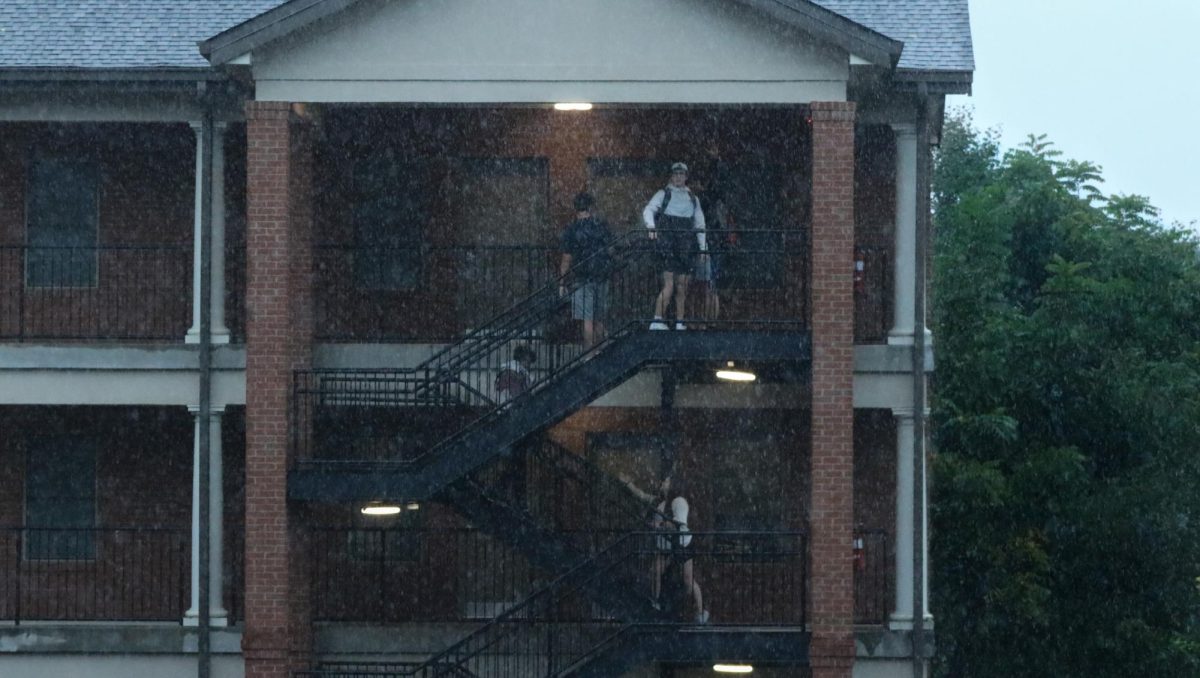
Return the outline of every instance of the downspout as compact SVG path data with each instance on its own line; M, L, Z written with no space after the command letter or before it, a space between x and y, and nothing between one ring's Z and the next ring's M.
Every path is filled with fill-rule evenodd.
M210 564L210 516L213 509L209 503L211 434L210 429L211 391L211 308L212 185L214 131L212 105L209 95L202 82L199 86L202 109L201 140L202 161L201 166L200 292L198 401L199 433L199 503L198 628L198 678L209 678L211 673Z
M925 294L928 258L930 218L931 161L929 122L930 99L927 84L922 82L918 84L917 141L917 226L915 236L914 310L912 367L913 437L914 441L913 488L913 624L911 637L914 678L926 678L926 663L924 655L925 637L925 556L926 550L925 533L926 400L926 298Z

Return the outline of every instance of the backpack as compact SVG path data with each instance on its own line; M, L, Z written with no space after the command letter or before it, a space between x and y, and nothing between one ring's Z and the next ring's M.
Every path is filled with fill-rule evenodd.
M655 214L655 226L660 227L661 216L665 215L665 211L671 200L673 193L669 185L663 189L664 194L664 198L661 204ZM693 210L698 209L698 201L694 193L688 188L688 194L692 202Z

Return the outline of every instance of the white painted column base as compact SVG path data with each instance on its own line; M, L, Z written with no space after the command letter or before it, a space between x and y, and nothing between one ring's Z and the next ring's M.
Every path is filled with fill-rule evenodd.
M210 627L228 627L228 614L223 605L223 474L221 434L222 412L213 411L209 418L210 451L209 470L209 534L210 538L209 561L209 607ZM185 626L198 626L200 605L199 597L200 565L199 543L200 539L200 420L197 410L191 408L194 418L194 444L192 498L190 584L190 606L181 622Z

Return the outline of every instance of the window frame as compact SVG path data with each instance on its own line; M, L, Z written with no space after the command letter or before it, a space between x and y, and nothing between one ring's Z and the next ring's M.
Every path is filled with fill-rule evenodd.
M97 153L88 149L81 149L77 134L65 134L52 141L35 145L30 151L25 167L24 226L25 235L22 283L25 288L31 290L51 290L94 289L100 286L100 245L101 209L103 194L103 168ZM49 281L44 283L33 279L30 257L34 249L51 249L58 246L37 245L33 242L35 186L38 164L45 161L87 164L92 175L93 228L90 245L80 245L78 249L92 249L90 282L81 284L62 284L49 275ZM71 276L70 281L74 283L76 279Z

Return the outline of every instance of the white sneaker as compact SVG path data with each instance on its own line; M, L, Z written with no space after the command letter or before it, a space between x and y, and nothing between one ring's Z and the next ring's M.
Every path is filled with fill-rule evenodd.
M666 323L661 320L656 320L651 322L649 328L651 330L667 330L669 329Z
M674 328L677 331L681 331L686 330L686 327L684 323L680 322L676 322Z

